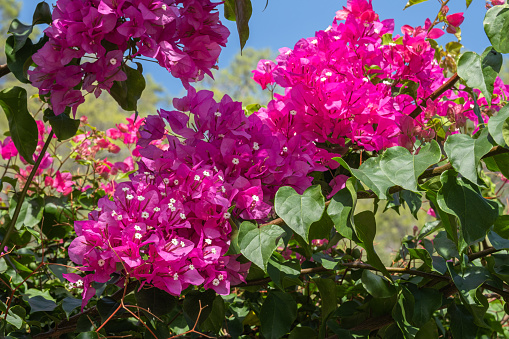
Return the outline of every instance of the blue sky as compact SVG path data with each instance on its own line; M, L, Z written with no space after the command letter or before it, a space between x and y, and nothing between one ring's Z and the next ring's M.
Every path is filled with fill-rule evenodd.
M266 0L252 0L253 6L253 13L250 23L250 37L245 47L263 48L268 47L275 51L282 47L292 47L300 38L313 36L315 31L327 28L332 21L336 11L346 4L346 0L270 0L264 12ZM396 33L400 32L399 28L407 23L412 26L423 25L426 18L434 19L440 6L437 0L431 0L411 7L403 11L407 0L373 0L373 7L382 19L394 18L396 23ZM449 2L450 13L465 12L465 21L461 26L463 38L462 42L467 49L480 53L490 44L484 33L482 23L485 11L485 0L474 0L470 7L466 10L465 0L453 0ZM144 62L144 71L151 74L155 80L164 85L171 94L178 94L182 92L182 87L180 81L175 79L155 63ZM234 22L223 20L224 24L228 27L231 33L227 47L223 51L219 60L219 67L226 67L235 54L240 52L239 42ZM31 0L22 2L21 21L30 22L33 11L38 1ZM444 44L453 39L453 35L447 34L438 41Z

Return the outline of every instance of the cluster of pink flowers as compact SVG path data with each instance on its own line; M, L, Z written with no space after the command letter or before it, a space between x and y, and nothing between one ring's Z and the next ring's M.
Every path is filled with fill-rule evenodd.
M429 140L435 136L435 132L428 120L437 112L433 107L446 107L437 113L446 117L450 101L439 103L445 95L434 102L418 102L423 106L427 104L426 113L415 120L408 115L416 109L416 98L426 98L445 82L443 70L435 58L435 50L427 40L439 38L445 32L433 27L429 18L423 27L403 26L403 36L392 36L394 29L394 20L380 21L368 0L350 0L347 7L337 12L333 24L313 37L299 40L293 49L282 48L275 62L261 59L253 77L264 89L269 84L276 84L286 89L284 95L276 95L266 108L262 108L258 114L273 130L288 135L300 135L307 140L353 148L360 148L375 151L398 145L411 149L416 139ZM448 27L455 28L463 22L463 13L457 13L446 16ZM471 112L472 99L465 92L466 107ZM473 114L465 113L466 118L473 118ZM460 116L452 122L462 122Z
M109 129L106 133L93 128L85 131L87 120L85 116L81 117L83 131L70 140L70 151L69 158L80 164L90 166L94 175L94 182L88 182L86 175L62 170L64 166L63 162L55 159L57 158L56 149L51 146L45 154L35 174L32 184L50 194L59 193L63 195L69 195L75 188L84 191L92 187L91 184L97 183L98 187L108 194L113 194L115 186L115 175L135 171L135 162L140 156L138 149L135 145L138 139L139 129L145 119L139 118L134 122L134 115L127 119L127 124L118 124L116 128ZM3 159L8 161L6 165L6 175L13 175L23 188L33 167L20 156L11 138L7 137L0 144L0 154ZM47 127L40 120L36 121L38 129L38 144L33 157L34 162L38 158L46 140L51 131L51 127ZM108 158L98 154L101 150L113 155L119 153L124 147L120 147L125 145L127 152L124 160L112 163ZM120 146L114 143L117 139L122 142ZM153 144L160 145L160 141Z
M241 103L232 101L227 95L218 103L210 91L196 91L191 87L186 97L174 100L175 111L160 110L159 115L147 117L138 142L142 156L137 173L131 176L131 182L120 184L116 189L113 201L105 198L100 201L99 210L91 213L89 220L75 222L77 236L69 248L70 258L84 270L94 272L82 278L72 275L69 279L81 279L80 287L85 287L84 302L93 294L88 292L92 281L106 282L121 262L127 276L138 279L175 295L190 285L202 285L221 294L230 294L230 287L243 281L248 265L242 265L232 256L225 256L230 244L230 217L263 220L271 213L271 201L280 186L291 186L301 192L311 185L310 171L324 171L332 156L299 136L288 137L271 131L257 115L245 116ZM167 143L164 148L156 143L162 138L166 138ZM165 120L170 124L171 132L165 131Z
M50 40L32 58L37 67L29 73L32 85L38 88L41 95L50 95L54 113L59 116L66 107L72 107L74 112L84 100L83 92L77 87L99 96L102 90L110 91L114 81L126 81L126 75L122 69L125 62L139 56L153 58L187 86L189 82L201 80L205 74L211 75L210 69L216 66L217 59L230 33L221 23L215 6L219 5L208 0L123 0L119 1L109 0L58 0L53 13L53 23L44 31Z

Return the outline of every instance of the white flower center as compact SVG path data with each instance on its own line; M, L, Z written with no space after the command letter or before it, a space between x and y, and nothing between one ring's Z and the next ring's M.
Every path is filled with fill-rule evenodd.
M134 229L137 231L141 231L141 227L137 225L135 225Z
M143 196L138 196L137 198L138 202L139 200L140 202L145 200L145 197Z
M200 176L199 175L195 175L194 179L195 181L199 181L200 180Z
M178 280L179 276L178 273L176 273L173 275L173 279L175 280Z
M174 185L178 185L179 183L179 182L176 178L174 181Z
M149 213L147 212L142 212L142 218L146 219L149 218Z
M212 240L210 239L205 239L205 243L210 245L212 242Z
M221 274L219 274L217 278L220 282L221 281L224 280L224 276Z
M253 145L253 150L259 150L259 148L260 148L258 143L256 142L254 142Z
M141 239L142 238L142 234L140 233L135 233L135 238L137 239Z
M126 192L127 191L130 189L128 187L124 187L123 189L122 187L122 191Z
M131 200L135 197L131 194L127 194L126 197L127 200Z
M99 259L97 263L98 263L99 267L103 267L105 265L105 261L103 259Z
M111 58L109 61L110 64L112 65L116 65L117 64L117 60L115 58Z
M168 178L164 178L163 181L165 184L169 184L169 179Z
M258 202L259 201L259 197L257 195L253 195L252 198L253 201Z
M81 287L83 286L83 282L80 278L77 282L76 280L75 286L77 287Z
M191 264L188 266L189 270L194 270L195 268L193 264Z
M290 110L290 114L294 116L298 113L297 112L296 110Z
M179 243L180 242L176 239L172 239L171 241L173 245L177 246Z
M229 219L231 216L231 214L229 212L225 212L223 215L223 216L225 219Z
M214 279L212 282L212 283L214 286L218 286L220 283L220 281L218 279Z
M184 220L186 219L186 215L184 213L180 213L180 217L183 221Z
M239 163L239 159L237 158L233 158L232 162L234 165L238 165Z

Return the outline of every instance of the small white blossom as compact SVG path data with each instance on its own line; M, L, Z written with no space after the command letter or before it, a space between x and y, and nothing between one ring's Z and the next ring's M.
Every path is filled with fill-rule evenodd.
M286 146L282 148L283 153L284 152L287 152L288 150L288 146L287 148Z
M171 209L173 207L174 207L172 203L170 203L172 202L168 203L168 207Z
M178 240L174 238L174 239L171 240L172 244L176 246L180 243L179 242Z
M377 28L375 28L374 31L377 35L378 34L380 33L380 30Z
M218 286L220 283L220 281L218 279L214 279L212 282L212 283L214 286Z
M113 217L117 215L116 211L112 211L111 216Z
M317 45L318 43L317 39L313 39L311 42L311 44Z
M222 175L218 175L218 178L222 181L224 181L224 177Z
M382 83L385 85L389 86L392 85L391 82L390 82L386 80L385 79Z
M122 190L123 191L125 192L129 190L129 188L127 187L123 187Z
M205 239L205 243L210 245L212 242L212 240L210 239Z
M175 280L178 280L179 276L178 273L176 273L173 275L173 279Z
M328 71L324 74L329 77L333 75L334 74L330 71Z
M183 221L184 220L186 219L186 215L184 213L180 213L180 217Z
M102 208L98 208L100 207L96 208L96 211L101 212L102 210Z
M335 36L333 37L335 40L339 40L340 38L340 36Z
M229 212L225 212L223 215L223 216L225 219L229 219L231 216L231 214Z
M141 227L139 225L135 225L134 228L136 231L141 231Z
M135 238L137 239L141 239L142 238L142 234L140 233L135 233Z
M167 7L166 4L162 4L161 8L164 10L162 11L166 11Z
M252 195L252 200L256 202L258 202L259 201L259 197L256 195Z
M212 248L211 251L212 254L216 254L216 252L217 252L215 248Z
M145 211L146 212L142 212L142 218L146 219L149 218L149 213Z
M75 282L75 286L78 287L78 288L83 286L84 284L82 280L80 279Z
M224 138L226 136L223 134L218 134L219 139L220 138Z
M224 194L226 191L226 190L224 186L221 186L221 190Z
M122 215L118 215L117 218L118 221L120 221L124 218L123 217Z
M137 198L138 202L139 200L140 202L145 200L145 197L143 196L138 196Z
M365 22L364 24L364 28L365 26L366 28L370 26L369 22Z
M203 175L206 177L208 177L212 174L208 171L206 169L203 173Z
M292 52L292 50L287 50L285 53L286 55L290 55Z
M185 242L181 241L180 240L180 245L181 247L185 247Z
M155 207L154 210L154 212L159 212L160 210L160 208L159 207Z
M324 82L328 79L325 77L321 77L320 80L322 82Z
M115 58L111 58L109 61L110 64L112 65L116 65L117 64L117 60Z
M200 180L200 176L199 175L195 175L194 178L195 181L199 181Z
M257 151L255 150L259 150L259 148L260 148L258 143L257 142L253 142L253 148L252 146L253 150Z
M290 112L289 113L294 116L298 113L297 112L296 110L290 110Z
M103 259L99 259L97 263L99 266L99 267L103 267L105 265L105 261Z
M365 82L369 82L369 79L366 77L365 76L362 80Z
M161 194L161 196L165 197L167 194L164 192L159 193Z
M152 180L155 179L155 176L151 174L151 175L148 176L148 178Z
M176 208L173 206L170 207L171 212L175 212Z
M174 185L178 185L179 183L179 182L176 178L174 181Z
M220 281L224 280L224 276L221 274L220 273L217 277L218 280Z
M127 194L126 197L127 200L131 200L135 197L131 194Z
M170 198L170 200L169 200L171 204L177 203L175 202L177 201L173 198Z
M238 165L240 162L238 158L234 158L233 157L232 162L234 165Z
M169 179L168 178L164 178L163 181L165 184L169 184Z
M191 264L188 266L189 270L194 270L195 268L193 264Z
M213 114L217 117L221 117L222 114L220 112L216 112Z

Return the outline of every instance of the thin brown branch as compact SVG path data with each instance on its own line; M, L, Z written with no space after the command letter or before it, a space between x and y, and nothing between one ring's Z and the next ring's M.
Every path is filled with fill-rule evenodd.
M4 65L0 65L0 78L10 73L11 71L8 66L7 64L2 64Z
M428 99L433 100L435 100L443 94L444 92L453 87L456 82L460 79L457 73L450 77L447 82L444 83L441 87L436 90L429 96L425 99L423 100L425 105ZM422 112L422 110L421 106L417 105L417 106L414 110L410 115L410 117L415 118Z

